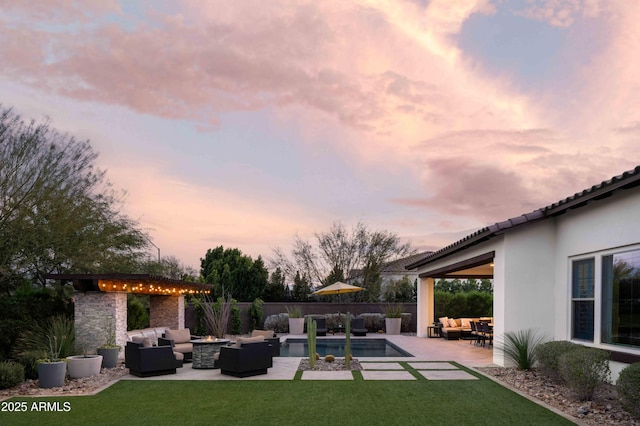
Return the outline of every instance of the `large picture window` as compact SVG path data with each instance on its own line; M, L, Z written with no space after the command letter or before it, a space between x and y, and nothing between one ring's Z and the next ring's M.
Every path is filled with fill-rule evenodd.
M602 343L629 346L640 347L640 251L631 251L633 252L621 253L602 257L602 322L601 327Z
M572 262L572 337L576 339L591 341L594 339L594 259L585 259Z

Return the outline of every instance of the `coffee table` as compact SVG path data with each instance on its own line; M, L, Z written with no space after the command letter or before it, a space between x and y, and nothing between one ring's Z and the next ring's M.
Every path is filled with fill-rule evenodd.
M221 347L228 345L230 341L229 339L209 338L204 338L202 339L190 340L193 345L192 369L214 369L214 355L219 352Z

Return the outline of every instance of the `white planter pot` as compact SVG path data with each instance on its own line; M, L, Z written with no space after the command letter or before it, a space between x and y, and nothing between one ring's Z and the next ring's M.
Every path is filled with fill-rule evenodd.
M305 319L303 318L289 318L289 333L295 335L303 335L304 333L304 323Z
M401 330L401 323L402 319L400 318L385 318L386 335L387 334L399 335Z
M67 370L71 378L82 378L100 374L103 356L99 355L88 355L87 357L81 356L71 356L67 357Z

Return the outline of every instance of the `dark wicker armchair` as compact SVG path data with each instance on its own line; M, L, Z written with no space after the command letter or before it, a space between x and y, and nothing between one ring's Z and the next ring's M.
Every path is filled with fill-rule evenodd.
M146 347L141 343L127 342L125 349L125 367L129 368L130 373L135 376L144 377L168 374L176 374L176 369L182 366L182 361L177 360L176 356L170 346L156 346Z
M244 343L239 347L233 346L221 347L216 366L221 369L221 374L231 375L238 377L245 377L263 374L267 374L267 369L272 367L273 363L272 357L273 353L272 346L269 342L264 341L252 343Z

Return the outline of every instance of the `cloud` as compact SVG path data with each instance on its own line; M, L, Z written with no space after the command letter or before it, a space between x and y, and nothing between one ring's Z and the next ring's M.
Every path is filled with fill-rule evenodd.
M567 27L572 25L578 16L589 17L596 17L601 11L603 2L600 0L529 0L532 5L520 11L515 12L515 14L531 19L544 21L555 27Z

